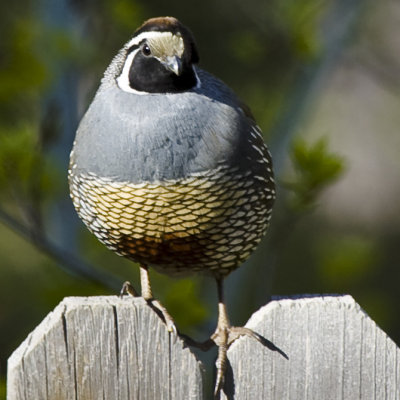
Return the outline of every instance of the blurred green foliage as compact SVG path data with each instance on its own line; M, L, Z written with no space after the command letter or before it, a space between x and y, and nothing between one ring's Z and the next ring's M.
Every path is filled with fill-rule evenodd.
M35 21L26 17L19 19L14 17L7 33L3 37L1 45L3 51L6 56L2 58L1 62L0 79L1 84L0 89L0 99L2 106L2 122L5 121L9 122L20 117L19 112L24 111L21 117L31 116L37 106L33 100L39 100L38 95L40 90L46 82L46 70L35 50L36 41L40 38L37 31L39 27Z
M347 234L339 237L327 235L321 238L316 256L318 261L320 277L321 281L326 281L338 286L344 281L350 284L354 284L361 279L365 279L371 276L374 270L381 262L379 255L379 250L376 242L367 237L363 237L359 235Z
M246 320L254 309L265 303L272 293L288 294L318 292L343 292L352 294L376 321L395 338L400 338L400 319L394 306L400 301L395 277L399 275L398 226L379 234L361 231L352 226L339 230L324 216L317 213L323 191L340 179L351 161L331 151L325 138L312 142L298 137L302 119L295 113L302 114L315 93L314 77L329 69L320 61L335 47L344 46L335 36L342 23L361 1L306 0L272 1L205 0L195 4L178 0L163 1L119 0L20 0L0 3L0 222L0 304L0 375L4 378L7 356L64 296L114 294L112 288L96 276L91 279L65 272L62 258L55 259L44 254L33 244L50 237L53 243L89 262L99 270L114 274L122 282L128 279L138 286L138 271L134 264L114 254L99 243L78 220L69 201L66 175L69 152L79 119L90 101L104 70L120 47L146 18L159 15L175 15L191 28L195 35L200 52L200 66L219 76L249 104L268 142L278 143L272 150L273 159L291 160L289 171L281 166L277 169L278 197L268 238L247 264L228 279L232 320ZM206 278L175 279L152 272L154 294L166 305L182 332L209 334L215 327L215 284ZM25 238L11 230L1 211L25 228ZM328 57L329 68L335 57Z
M0 400L6 400L6 382L5 378L0 377Z
M56 187L56 175L49 160L44 157L39 150L37 140L38 137L37 128L26 122L23 126L18 126L0 129L0 196L4 200L12 200L18 204L22 200L28 202L30 198L34 196L34 192L45 194L49 194L55 191Z
M314 207L319 195L321 191L340 177L344 170L344 162L343 158L333 153L329 152L327 138L322 138L318 140L313 144L307 144L301 137L293 141L290 156L295 174L291 180L283 181L283 185L287 188L291 190L293 194L291 204L293 208L299 211L303 211L308 208Z
M154 282L154 290L157 295L163 298L165 304L171 315L174 315L175 320L181 331L191 335L195 335L197 330L201 325L210 315L210 310L207 309L204 303L201 299L199 283L190 278L172 279L164 275L156 273L152 271L151 277Z

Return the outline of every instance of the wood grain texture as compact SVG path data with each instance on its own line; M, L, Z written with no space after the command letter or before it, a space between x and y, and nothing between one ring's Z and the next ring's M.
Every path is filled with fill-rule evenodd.
M69 297L63 300L25 340L9 359L7 400L50 400L149 399L202 399L202 380L201 365L181 340L168 333L164 324L143 299L128 297L122 299L112 296L102 297L78 298Z
M165 399L203 399L201 364L179 338L174 341L159 318L143 299L127 297L123 299L111 297L67 298L34 330L8 360L8 400L32 400ZM250 338L240 338L228 350L229 363L223 399L314 400L350 400L357 399L400 400L400 349L361 309L350 296L303 296L274 300L253 315L246 326L261 334L266 340L265 346ZM210 393L212 388L206 388L206 393Z
M272 301L253 315L246 326L257 332L276 346L280 351L274 351L273 346L265 347L253 339L241 337L229 348L228 355L230 365L226 379L225 392L222 399L313 400L348 400L357 399L396 400L400 399L400 350L390 338L372 321L351 296L303 296Z

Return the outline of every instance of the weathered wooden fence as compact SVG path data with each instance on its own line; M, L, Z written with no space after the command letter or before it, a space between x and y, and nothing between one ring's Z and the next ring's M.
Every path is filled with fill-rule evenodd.
M40 400L161 399L178 400L209 398L213 388L203 388L201 364L180 338L174 340L153 310L140 298L111 297L66 298L43 321L9 358L7 400ZM394 343L361 309L350 296L304 296L274 300L253 315L247 325L267 339L265 347L253 339L239 338L228 351L229 362L223 399L245 399L306 400L400 399L400 350Z

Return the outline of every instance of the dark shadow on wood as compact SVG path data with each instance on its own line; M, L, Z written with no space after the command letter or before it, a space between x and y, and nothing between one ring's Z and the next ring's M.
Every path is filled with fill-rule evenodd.
M165 325L166 323L165 319L160 309L159 309L153 304L151 300L146 300L147 305L154 311L163 322Z
M228 356L225 375L225 381L224 385L223 390L228 400L234 400L235 390L235 385L232 367ZM261 344L269 349L269 350L278 352L279 354L287 360L289 360L288 355L281 349L274 344L274 343L257 333L258 340ZM260 372L254 371L255 374Z
M178 332L178 333L180 337L184 342L186 346L190 347L194 347L199 349L203 351L207 351L214 347L215 345L214 341L210 338L203 342L199 342L193 339L189 336L180 332Z
M234 400L235 390L235 386L233 372L231 365L228 357L226 366L225 377L225 382L223 388L223 390L228 400ZM213 340L209 339L203 342L198 342L193 339L185 334L179 333L179 336L183 339L186 346L198 348L203 351L207 351L212 348L215 344ZM283 350L278 347L272 342L259 334L255 332L258 342L262 344L265 347L272 351L276 351L283 357L287 360L289 360L288 356ZM216 371L215 362L214 365L214 383L213 388L215 384ZM255 370L254 373L258 373Z
M281 355L287 360L289 360L289 358L287 354L273 343L264 337L260 335L258 335L261 340L263 345L272 351L276 351L277 352Z
M235 388L234 378L233 374L233 370L231 365L229 359L227 359L227 362L225 374L225 380L223 388L223 390L228 400L234 400Z

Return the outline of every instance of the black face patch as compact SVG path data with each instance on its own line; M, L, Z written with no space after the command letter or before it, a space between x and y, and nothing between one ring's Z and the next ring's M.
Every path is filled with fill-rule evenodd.
M176 93L191 89L198 83L192 66L183 58L182 72L179 76L168 69L157 59L151 56L144 55L140 49L133 59L129 72L129 84L132 89L139 91L151 93Z
M181 22L174 18L170 17L159 17L147 20L135 33L135 37L145 32L170 32L173 34L180 34L182 37L184 42L185 52L190 63L194 64L199 62L199 56L197 48L192 32L185 26Z

